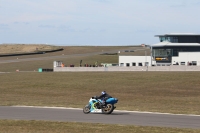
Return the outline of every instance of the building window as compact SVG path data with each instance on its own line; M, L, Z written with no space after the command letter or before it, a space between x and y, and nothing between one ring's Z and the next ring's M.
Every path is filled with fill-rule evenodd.
M124 63L120 63L120 66L124 66Z
M167 41L167 37L158 37L160 38L160 42L164 42Z
M159 37L161 43L162 42L170 42L177 43L178 41L178 37L169 37L161 36L163 37Z
M129 67L130 65L130 63L126 63L126 66Z
M197 61L192 61L192 65L196 65L195 66L197 65Z
M185 65L185 62L181 62L181 65Z
M172 50L170 49L154 49L152 54L154 55L152 56L166 57L168 57L172 55Z
M138 66L143 66L142 63L138 63Z
M136 63L132 63L132 66L136 66Z
M174 49L173 52L173 56L178 56L178 49Z
M177 43L178 41L178 37L171 37L171 42Z

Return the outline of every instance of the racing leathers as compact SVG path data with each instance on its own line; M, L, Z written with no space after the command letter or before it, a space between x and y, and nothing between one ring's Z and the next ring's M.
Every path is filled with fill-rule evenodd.
M106 103L106 100L110 98L111 98L113 97L106 93L104 94L103 94L98 97L98 96L95 98L103 100L102 101L102 106L104 107Z

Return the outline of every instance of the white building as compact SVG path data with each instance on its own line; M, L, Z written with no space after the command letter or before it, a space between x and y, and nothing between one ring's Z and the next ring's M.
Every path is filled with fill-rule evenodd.
M129 67L130 66L150 66L151 64L151 56L119 56L119 66L125 66Z
M160 66L179 65L193 65L200 66L200 34L186 33L183 34L179 33L174 33L170 34L158 35L155 36L160 38L160 42L151 46L151 56L119 56L119 66Z

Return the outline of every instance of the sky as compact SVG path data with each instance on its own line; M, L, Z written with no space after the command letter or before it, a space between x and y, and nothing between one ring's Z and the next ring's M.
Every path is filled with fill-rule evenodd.
M159 42L159 39L155 35L170 33L193 33L200 34L200 0L0 0L0 44L7 43L40 44L48 44L61 46L74 45L84 45L107 46L116 46L133 45L144 44L151 45Z

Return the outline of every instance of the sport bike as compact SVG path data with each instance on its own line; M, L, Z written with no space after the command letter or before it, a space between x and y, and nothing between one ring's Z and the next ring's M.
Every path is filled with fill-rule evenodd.
M103 107L102 104L102 100L100 99L95 98L97 97L94 97L90 98L89 102L83 109L83 113L87 114L90 113L98 113L111 114L116 107L113 105L115 104L119 101L118 100L117 98L109 98L105 101L105 105Z

